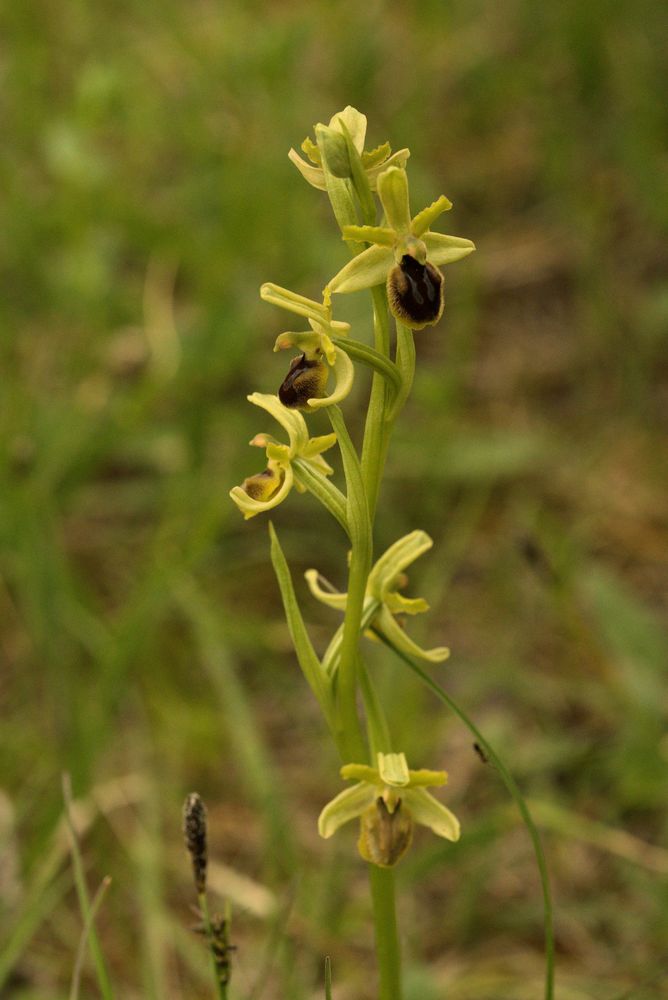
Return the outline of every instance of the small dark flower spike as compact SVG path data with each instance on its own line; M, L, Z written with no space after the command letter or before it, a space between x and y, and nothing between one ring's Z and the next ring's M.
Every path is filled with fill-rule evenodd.
M205 804L197 793L190 793L186 799L183 811L183 828L186 847L191 857L194 878L197 894L202 895L206 889L207 851L207 813Z
M444 303L443 290L443 277L440 271L428 261L422 265L415 257L404 253L400 262L388 274L387 287L390 309L395 318L410 328L418 330L438 322L442 315Z
M282 404L288 408L295 409L309 409L308 403L309 399L324 397L328 379L328 367L326 363L318 358L308 359L305 352L293 359L287 376L278 390L278 396Z

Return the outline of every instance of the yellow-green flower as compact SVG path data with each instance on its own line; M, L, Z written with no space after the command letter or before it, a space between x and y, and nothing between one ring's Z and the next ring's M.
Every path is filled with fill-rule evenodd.
M414 823L426 826L439 836L456 842L460 835L460 825L455 815L425 789L430 786L443 786L447 781L446 771L410 770L404 753L377 753L377 767L359 764L346 764L340 770L342 779L358 781L356 785L343 791L325 806L318 819L318 830L322 837L329 838L344 824L356 818L360 819L359 851L364 860L382 867L393 867L410 847Z
M371 188L375 191L379 174L391 165L404 166L410 155L409 149L404 149L392 154L389 144L385 143L370 151L364 151L367 125L367 118L353 107L347 106L344 110L334 115L327 126L320 124L315 126L316 137L327 144L327 158L331 169L338 178L351 178L351 170L345 137L346 129L355 148L359 154ZM301 147L311 162L304 161L293 148L289 150L289 158L312 187L322 190L327 190L326 178L322 166L322 157L317 144L307 137Z
M408 598L399 593L399 588L406 584L404 570L433 545L432 539L423 531L417 529L394 543L378 560L369 574L363 610L362 622L365 629L373 628L374 632L388 639L391 644L408 655L432 662L441 662L449 656L449 649L444 646L425 651L411 639L396 619L396 615L414 615L429 610L429 604L422 598ZM338 592L314 569L308 569L304 575L314 597L330 607L345 612L348 594ZM336 669L342 636L342 627L334 636L326 653L323 662L332 674Z
M274 508L283 501L294 485L302 493L306 488L300 477L300 469L304 468L320 475L331 475L333 470L321 455L336 443L336 434L331 434L310 438L305 420L299 412L287 409L276 396L256 392L247 397L249 401L270 413L286 430L289 440L288 444L281 443L269 434L260 433L251 440L250 445L265 448L268 462L267 468L263 472L247 478L241 486L235 486L230 492L230 496L246 519Z
M412 218L410 214L407 176L404 169L392 165L378 176L378 193L385 212L386 226L343 226L343 238L349 241L366 242L373 244L343 267L327 286L331 293L348 293L386 283L390 307L396 319L415 330L437 323L443 311L443 276L438 267L460 260L475 249L473 242L464 238L431 232L430 227L439 216L453 206L444 195Z
M341 402L350 392L354 376L354 366L346 352L335 346L331 337L346 337L351 326L347 323L333 320L331 316L331 301L327 295L321 304L270 282L261 287L260 294L262 299L308 319L311 330L300 332L289 331L280 334L275 343L274 351L295 348L301 352L292 362L290 369L278 392L278 396L283 405L291 409L315 409ZM335 376L335 386L329 396L326 391L330 368Z

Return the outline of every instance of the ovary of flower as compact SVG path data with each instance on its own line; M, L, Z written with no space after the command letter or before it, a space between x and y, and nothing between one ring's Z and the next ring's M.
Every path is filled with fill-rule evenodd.
M343 226L343 239L373 244L346 264L331 280L327 287L330 293L348 293L387 283L391 311L399 321L415 330L437 322L442 312L443 277L438 267L462 259L476 248L470 239L430 232L430 227L439 216L453 206L444 195L412 218L410 214L407 175L404 169L392 165L378 177L378 191L385 213L387 226Z
M449 656L449 649L444 646L425 651L411 639L397 621L394 615L401 614L414 615L428 610L429 606L423 598L405 598L398 590L405 582L404 570L421 555L433 546L432 540L424 531L416 530L395 542L378 560L369 574L363 608L362 623L364 629L373 629L372 635L376 633L385 638L396 648L410 656L433 662L441 662ZM345 612L348 594L338 592L326 582L315 569L308 569L305 574L308 585L314 597L330 607ZM337 669L342 635L342 626L334 636L324 656L323 663L332 675Z
M294 464L297 459L305 462L320 474L331 475L333 470L321 455L336 443L336 435L332 434L310 438L306 423L301 413L285 408L277 396L255 392L247 397L249 401L270 413L281 425L287 433L289 441L287 445L278 441L270 435L262 433L255 436L249 444L265 448L268 462L266 471L245 479L244 485L234 487L230 492L230 496L246 519L274 508L285 499L293 485L302 493L305 489L294 476Z
M358 847L363 858L381 867L393 867L410 846L414 822L426 826L439 836L456 842L460 835L460 825L455 815L425 789L430 786L442 786L448 781L445 771L409 770L404 753L377 753L377 767L359 764L347 764L340 769L341 777L347 780L357 780L356 785L343 791L325 806L318 819L318 830L322 837L329 838L344 824L356 818L360 819L360 836Z

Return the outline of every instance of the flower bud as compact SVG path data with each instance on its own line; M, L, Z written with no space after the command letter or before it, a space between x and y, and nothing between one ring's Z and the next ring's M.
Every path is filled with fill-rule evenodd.
M413 823L410 812L402 809L401 798L397 802L392 813L383 798L379 796L373 804L362 814L360 822L360 836L358 842L358 849L363 859L380 867L393 867L406 853L412 841Z
M246 478L242 484L242 488L247 495L252 499L264 502L268 501L277 491L282 484L283 476L271 462L270 465L262 472Z
M438 322L443 312L443 277L440 271L428 261L423 264L410 254L404 254L399 264L390 271L387 281L388 298L391 312L398 321L413 329L420 329Z
M308 409L308 400L312 398L319 398L324 396L328 379L328 366L319 358L310 359L303 353L292 360L289 372L278 391L278 397L282 404L288 408L295 409Z

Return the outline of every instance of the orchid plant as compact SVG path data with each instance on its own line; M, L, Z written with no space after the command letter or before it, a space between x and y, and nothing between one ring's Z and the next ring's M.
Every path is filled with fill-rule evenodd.
M291 573L274 527L270 524L271 554L296 655L341 758L341 778L357 782L324 805L317 827L325 839L349 821L359 821L359 852L369 869L377 946L380 1000L401 1000L402 992L393 869L410 848L414 825L419 823L449 842L459 839L460 823L443 802L425 789L446 784L445 771L410 768L401 746L396 746L384 710L363 659L364 636L378 640L421 675L432 688L438 686L421 672L420 663L438 664L450 655L445 645L424 651L396 619L429 610L425 599L404 597L405 569L433 545L424 530L410 530L374 561L374 523L378 494L393 427L411 390L415 364L414 334L441 321L445 302L443 267L467 257L475 248L471 240L431 230L434 223L453 206L444 195L411 216L406 148L393 154L388 144L365 150L367 118L348 106L301 144L306 160L290 149L289 157L311 187L326 193L352 259L327 282L320 302L268 282L259 290L263 300L306 322L308 329L280 333L273 349L297 351L275 396L256 392L247 399L271 415L287 436L287 442L259 432L250 443L266 450L267 467L231 490L230 496L246 519L265 513L287 500L292 488L311 493L336 520L346 534L348 586L341 593L312 568L305 575L312 596L344 616L322 657L312 645L295 593ZM351 391L357 365L369 366L373 374L361 449L354 446L340 405ZM373 344L351 337L350 325L333 317L333 300L366 289L370 291L373 309ZM496 754L475 727L443 691L441 696L470 727L515 796L517 789ZM310 437L306 418L317 409L325 409L333 429L329 435ZM322 455L338 444L345 482L341 489L332 482L333 470ZM392 344L390 316L397 331ZM543 885L549 903L546 876Z

